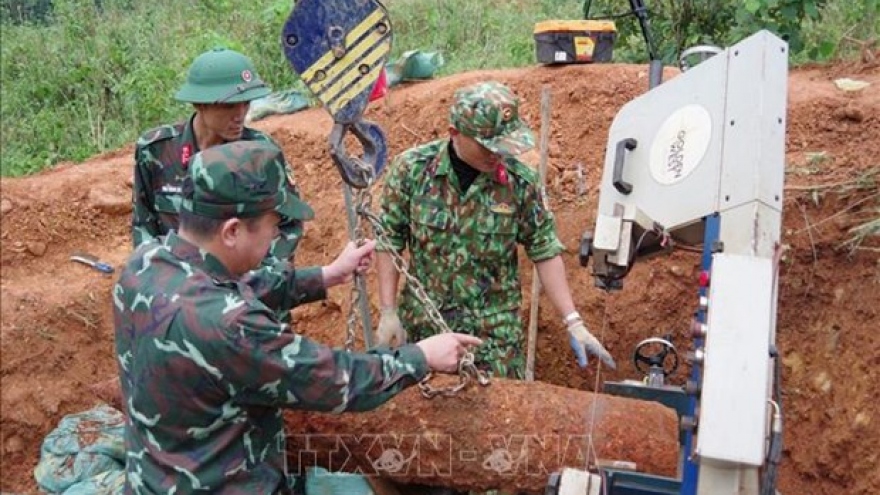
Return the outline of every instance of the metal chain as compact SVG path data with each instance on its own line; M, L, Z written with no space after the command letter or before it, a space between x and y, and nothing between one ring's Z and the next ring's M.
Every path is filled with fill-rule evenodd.
M460 360L458 369L459 381L456 385L452 385L444 387L434 387L429 384L432 374L430 373L418 384L420 391L424 397L431 399L439 395L446 397L452 397L465 388L474 380L481 386L486 386L490 384L490 380L487 374L477 368L474 362L474 355L470 352L466 352Z
M392 261L398 272L402 274L406 280L407 285L411 288L415 296L420 303L424 305L424 310L429 321L443 332L453 332L442 317L438 309L428 295L426 290L419 280L409 272L407 263L399 253L393 248L388 240L388 235L377 216L371 212L367 207L359 212L359 213L370 222L379 247L385 249L391 257Z
M352 201L355 213L351 240L360 247L364 242L364 230L360 215L356 214L366 205L373 201L370 189L375 179L372 168L358 160L359 172L366 178L367 186L361 189L356 189ZM360 289L362 275L356 272L351 281L351 303L348 308L347 331L345 338L345 350L351 352L354 348L355 337L358 326L357 309L361 306L361 302L364 296Z
M350 299L350 305L347 320L347 332L345 346L346 351L351 352L353 350L358 326L357 309L361 306L364 295L360 289L362 274L355 273L352 280ZM356 212L371 201L371 194L368 188L358 189L355 194L353 203ZM352 241L359 246L365 242L363 228L363 223L360 215L355 215L355 220L352 235ZM368 182L372 184L372 178Z
M388 234L378 217L371 210L371 194L365 191L363 199L358 205L358 214L369 222L372 227L378 246L388 253L397 271L404 276L408 285L423 308L430 323L439 329L441 333L452 332L451 328L447 324L421 282L409 272L407 261L392 247L388 238ZM459 381L456 385L444 387L434 387L429 384L433 374L428 374L418 385L423 396L430 399L440 395L448 397L453 396L466 387L472 380L483 386L487 386L490 382L489 376L483 371L476 368L474 353L466 352L461 358L458 371Z
M354 206L356 215L353 231L353 241L360 246L364 241L363 223L361 219L366 219L371 225L377 244L388 252L396 269L403 275L415 296L425 309L429 321L443 333L452 332L420 281L409 272L407 263L399 253L391 247L387 233L376 215L371 211L372 195L370 191L375 179L372 168L358 161L359 171L366 179L367 186L357 190ZM423 396L430 399L438 395L453 396L463 389L473 380L484 387L490 383L488 375L476 367L474 353L466 352L460 360L458 369L459 381L457 385L436 388L428 384L432 377L430 372L418 385ZM349 353L353 350L357 325L356 307L358 307L364 295L359 288L358 278L363 276L355 273L352 283L351 300L347 321L347 334L345 348Z

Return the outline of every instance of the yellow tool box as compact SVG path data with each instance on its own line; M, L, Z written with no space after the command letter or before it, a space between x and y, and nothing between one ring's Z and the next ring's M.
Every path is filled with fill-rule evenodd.
M544 64L559 64L608 62L612 59L613 46L616 39L616 27L613 21L581 20L550 20L536 23L534 30L534 35L536 46L536 54L538 62Z

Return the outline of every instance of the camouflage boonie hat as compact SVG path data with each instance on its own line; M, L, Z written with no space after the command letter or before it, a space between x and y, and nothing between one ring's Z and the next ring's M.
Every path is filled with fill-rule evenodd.
M495 81L491 81L467 86L456 91L450 114L450 123L463 135L471 137L493 152L505 156L518 155L533 148L535 144L533 133L519 117L519 99L507 86Z
M283 152L274 144L262 141L237 141L212 147L196 154L193 158L190 175L185 186L182 208L197 215L217 219L238 218L252 218L274 209L285 219L311 220L315 214L309 206L297 198L285 184L288 178Z

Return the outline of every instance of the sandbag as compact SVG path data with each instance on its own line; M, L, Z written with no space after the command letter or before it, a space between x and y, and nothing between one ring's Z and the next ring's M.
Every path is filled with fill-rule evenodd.
M33 472L39 488L49 493L69 495L94 494L106 495L121 493L124 476L125 457L124 434L124 414L108 405L103 404L85 412L64 416L56 429L49 433L42 443L40 460Z

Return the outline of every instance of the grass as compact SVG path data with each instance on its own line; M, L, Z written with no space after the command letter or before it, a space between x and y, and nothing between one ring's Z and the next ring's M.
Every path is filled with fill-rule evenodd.
M234 0L158 0L146 4L123 0L55 0L53 9L42 21L19 23L10 6L37 6L46 10L47 0L7 0L3 5L0 100L0 175L17 176L33 173L63 161L82 161L95 154L132 143L143 130L178 119L190 112L188 107L173 100L172 95L183 80L187 66L198 53L222 44L250 55L260 74L275 89L287 89L300 84L281 53L279 34L291 7L291 0L276 0L268 3L238 2ZM386 0L395 33L393 56L411 48L441 52L446 62L438 75L478 69L526 66L534 63L533 23L548 19L580 19L583 13L583 0L487 0L479 3L468 0ZM876 33L878 0L865 0L864 5L848 0L830 0L826 9L832 22L814 24L805 37L816 43L837 39L842 56L853 50L844 37L866 40L864 33ZM622 22L614 57L618 61L643 61L646 56L640 33L633 22ZM654 32L671 64L675 51L668 48L670 33ZM655 1L660 16L669 1ZM610 0L596 1L596 10L606 4L621 5ZM658 17L655 27L660 31L668 24Z
M581 14L581 2L568 0L510 1L495 1L473 2L461 0L450 0L442 2L433 2L422 0L390 0L389 7L395 33L394 43L397 49L423 49L438 50L445 54L446 63L440 71L441 75L471 70L526 66L534 63L535 50L532 33L536 22L551 19L579 19Z

